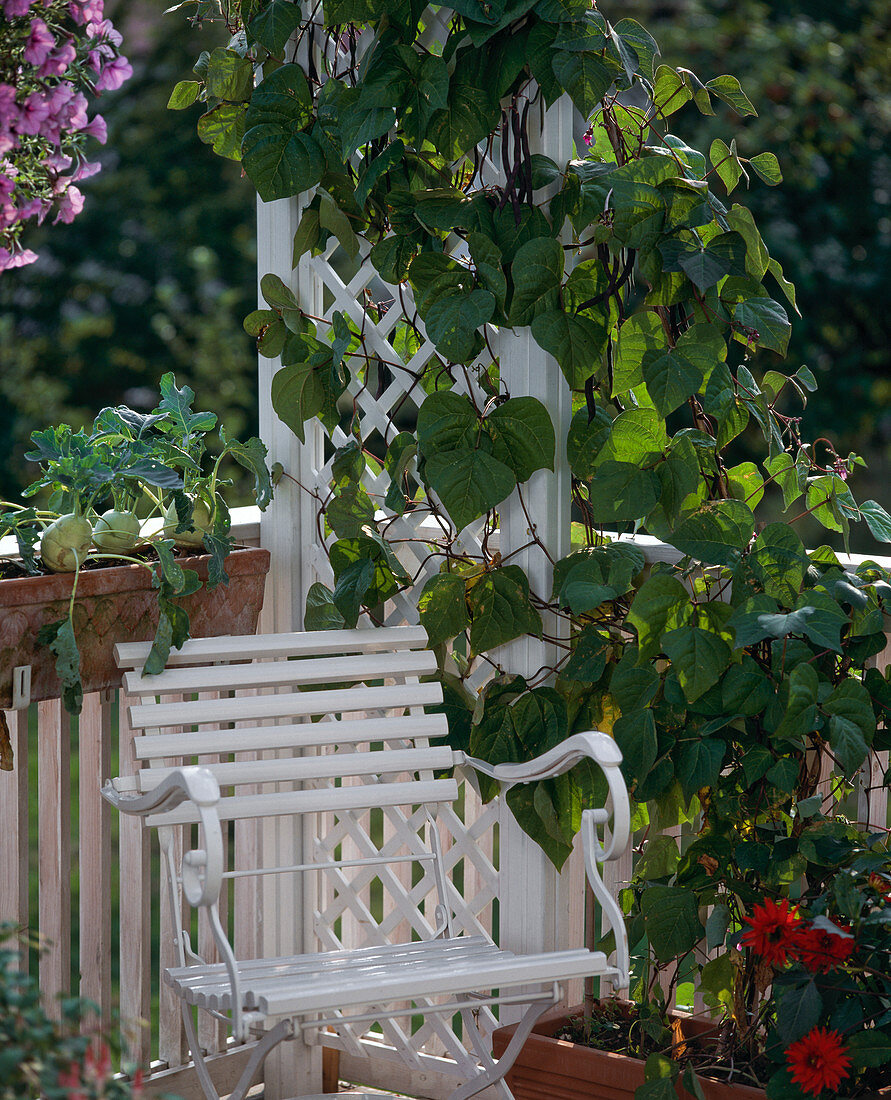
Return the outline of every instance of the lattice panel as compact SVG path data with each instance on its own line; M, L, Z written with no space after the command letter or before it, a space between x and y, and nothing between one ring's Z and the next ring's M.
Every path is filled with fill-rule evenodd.
M324 319L331 321L336 310L346 314L362 334L365 351L390 363L386 384L373 391L369 371L355 356L350 363L352 377L346 396L353 402L363 442L376 435L387 446L398 431L391 418L398 413L404 425L412 425L425 394L414 377L426 369L439 369L442 363L415 310L410 288L385 285L363 251L353 275L344 276L343 255L333 243L321 255L303 260L312 277L315 300L324 302ZM353 875L344 869L327 873L314 914L314 933L321 950L360 946L430 937L436 930L437 887L428 864L405 864L379 874L367 868ZM499 810L497 801L483 807L471 785L463 784L463 805L441 807L435 826L442 847L455 932L497 934L494 926L499 886L495 855ZM350 815L320 822L308 856L315 858L356 858L380 851L388 855L416 854L428 848L431 825L423 808ZM409 1064L420 1070L424 1055L451 1055L459 1074L467 1056L445 1017L409 1018L382 1023L383 1038ZM398 518L388 513L388 534L397 539L435 538L441 532L425 508ZM405 569L421 587L439 563L423 561L428 555L424 542L398 542L395 551ZM399 593L385 608L386 625L417 621L417 606L410 593ZM325 495L331 480L331 454L323 464L301 470L302 483ZM337 1039L325 1035L323 1041L359 1055L363 1050L360 1028L345 1026ZM390 483L388 474L367 470L364 487L381 508ZM483 520L462 531L462 549L473 555L482 555ZM330 571L323 545L312 548L316 579L330 583ZM456 379L455 388L467 394L475 384L472 370ZM485 1034L495 1026L495 1017L485 1007L479 1014L479 1025ZM344 446L351 438L339 427L331 437L335 447ZM417 339L405 340L407 321L418 333ZM488 354L472 366L483 369L492 362ZM483 668L478 674L480 684L488 674Z
M392 287L381 280L367 256L369 249L364 245L358 271L346 280L336 270L346 258L333 241L320 255L302 260L321 289L325 321L331 322L336 311L346 314L362 334L365 353L384 361L391 379L378 395L372 392L371 384L377 371L354 355L348 362L353 376L342 401L352 400L362 442L370 441L375 434L388 446L399 430L394 418L411 425L426 394L416 379L423 371L441 369L443 364L416 311L409 286ZM388 531L397 539L429 538L443 533L424 507L398 518L389 513ZM425 546L402 542L396 544L396 553L407 572L421 585L438 568L435 562L424 568ZM474 380L474 373L491 365L492 357L485 351L467 372L457 373L453 389L479 397L482 393ZM406 594L398 594L387 609L386 625L418 620L415 605ZM310 478L308 486L325 496L331 480L331 455L324 464L301 472ZM368 470L365 475L365 488L381 508L390 482L389 475ZM484 524L481 519L461 532L462 549L473 555L482 555L481 536ZM324 548L319 546L313 560L320 578L327 579L329 574ZM351 437L339 426L331 434L334 447L344 446ZM409 325L418 338L405 338ZM387 310L375 320L381 306Z

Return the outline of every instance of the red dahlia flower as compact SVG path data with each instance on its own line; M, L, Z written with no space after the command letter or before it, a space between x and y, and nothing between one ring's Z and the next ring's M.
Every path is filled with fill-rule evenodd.
M792 952L811 973L827 973L850 956L854 947L854 939L849 930L840 928L836 931L827 928L809 927L797 931Z
M741 942L774 966L784 966L788 956L793 953L796 933L801 924L796 906L790 909L788 900L784 899L777 903L772 899L765 898L763 904L753 906L752 916L743 918L751 927L741 938Z
M822 1028L815 1028L788 1049L786 1056L793 1081L806 1093L817 1095L825 1088L836 1089L840 1083L849 1073L851 1062L838 1032Z

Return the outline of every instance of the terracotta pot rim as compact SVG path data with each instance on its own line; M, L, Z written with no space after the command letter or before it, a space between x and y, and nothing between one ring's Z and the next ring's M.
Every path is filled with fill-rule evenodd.
M0 578L0 607L12 608L20 606L44 603L49 600L68 598L73 584L73 573L53 573L37 576ZM144 566L135 564L119 564L88 569L79 574L77 598L107 594L111 592L148 590L152 588L152 574ZM271 552L261 547L236 546L225 559L226 571L232 577L268 572ZM180 566L197 571L202 578L206 578L210 554L189 554L175 558ZM47 594L47 589L52 589L52 595ZM150 567L157 563L147 562Z

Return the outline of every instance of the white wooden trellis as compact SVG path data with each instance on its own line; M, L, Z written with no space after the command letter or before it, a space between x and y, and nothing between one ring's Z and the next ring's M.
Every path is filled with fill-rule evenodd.
M500 803L482 806L475 792L466 785L463 821L451 811L440 820L441 837L453 873L460 869L463 882L459 919L469 931L479 924L492 929L496 903L500 944L522 953L569 947L583 942L585 897L581 862L573 854L561 876ZM318 257L304 255L295 271L291 266L292 241L304 204L298 199L258 205L258 274L274 273L293 289L304 311L330 321L336 309L347 315L363 333L367 350L392 362L401 360L392 338L409 317L423 335L408 286L384 288L364 246L352 268L333 242ZM301 628L307 591L314 581L330 583L331 573L316 521L317 502L287 477L279 483L276 500L261 520L261 543L272 551L271 603L264 629ZM555 361L535 344L528 329L501 333L489 328L488 345L498 353L502 380L512 397L531 395L543 402L552 417L558 441L564 439L571 415L571 396ZM265 915L264 951L311 950L315 941L331 940L335 921L350 947L370 934L362 886L345 887L336 899L276 898L272 913L287 905L303 915L303 928L286 941ZM316 420L306 424L306 443L302 446L271 409L271 381L279 361L260 358L260 428L274 461L305 488L326 494L330 480L330 453L326 459L323 428ZM555 561L570 550L569 472L561 442L553 471L538 471L522 490L536 533ZM363 440L377 432L388 444L395 432L387 414L397 406L418 408L424 395L408 372L395 371L379 397L355 373L346 395L355 400ZM530 147L562 165L573 156L573 107L566 97L547 111L530 112ZM417 1054L417 1073L398 1082L408 1090L433 1097L449 1086L436 1084L445 1064L437 1057L444 1048L430 1023L395 1040ZM366 1083L394 1086L394 1063L376 1038L363 1038L365 1059L355 1046L343 1062ZM524 637L493 656L511 671L529 675L555 659L553 645ZM516 493L499 508L501 555L529 542L529 522ZM389 883L383 926L407 919L405 901L414 903L425 890L407 881ZM534 591L549 594L551 562L539 548L531 548L511 559L527 571ZM401 593L387 605L387 625L418 621L415 601ZM325 835L323 822L317 836L301 838L303 845L328 847L347 840L359 849L370 842L367 827L357 836ZM426 11L424 43L445 39L447 11ZM404 364L413 373L439 357L432 342L425 338ZM389 529L395 537L418 537L427 513L399 518ZM267 1073L267 1087L286 1089L285 1079L313 1060L304 1058ZM401 542L397 552L411 576L421 568L421 547ZM411 833L411 823L394 813L384 835L385 844ZM460 533L465 549L481 554L481 520ZM390 477L368 471L365 488L382 501ZM393 301L378 320L366 308L366 290L373 299ZM338 429L332 440L341 447L349 438ZM486 350L475 363L485 367L491 361ZM581 986L569 991L569 999L580 1000ZM478 687L489 674L482 669L473 685ZM358 906L365 921L349 916ZM475 384L460 380L456 390Z

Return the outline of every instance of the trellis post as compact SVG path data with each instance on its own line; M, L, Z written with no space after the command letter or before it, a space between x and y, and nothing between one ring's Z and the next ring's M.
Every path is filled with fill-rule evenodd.
M509 559L526 571L532 590L547 599L551 590L553 563L570 552L570 473L563 442L572 415L571 394L555 359L537 346L528 327L502 333L499 344L501 375L512 397L533 396L545 405L554 425L557 442L554 471L538 470L522 488L522 501L517 490L499 510L501 526L500 549L503 557L530 541L530 522L548 554L537 545L521 551ZM570 946L569 937L580 940L583 931L584 889L580 877L572 873L573 856L560 876L547 857L519 826L507 806L502 804L500 823L500 938L502 946L519 952L551 950ZM572 156L574 107L567 96L541 114L540 126L530 126L530 148L551 158L562 167ZM530 676L557 659L556 645L527 635L505 647L499 661L515 672ZM545 632L553 635L557 627L554 619L545 621Z
M270 467L280 463L284 473L276 486L273 502L261 516L260 541L272 554L260 630L268 633L301 629L308 587L312 582L311 547L315 531L314 499L300 488L300 483L308 484L312 464L320 465L321 435L317 425L310 426L304 446L278 417L271 406L272 378L281 365L280 360L259 357L259 433L268 447ZM284 956L312 950L312 927L305 918L308 908L303 875L265 877L257 915L259 955ZM292 288L309 313L316 308L319 291L303 266L292 271L292 242L303 209L301 201L288 199L267 203L257 200L258 279L271 272ZM266 1100L321 1091L321 1047L308 1047L298 1040L280 1045L268 1058L264 1070ZM260 841L266 861L275 864L273 853L302 852L304 844L300 822L270 819L260 824Z

